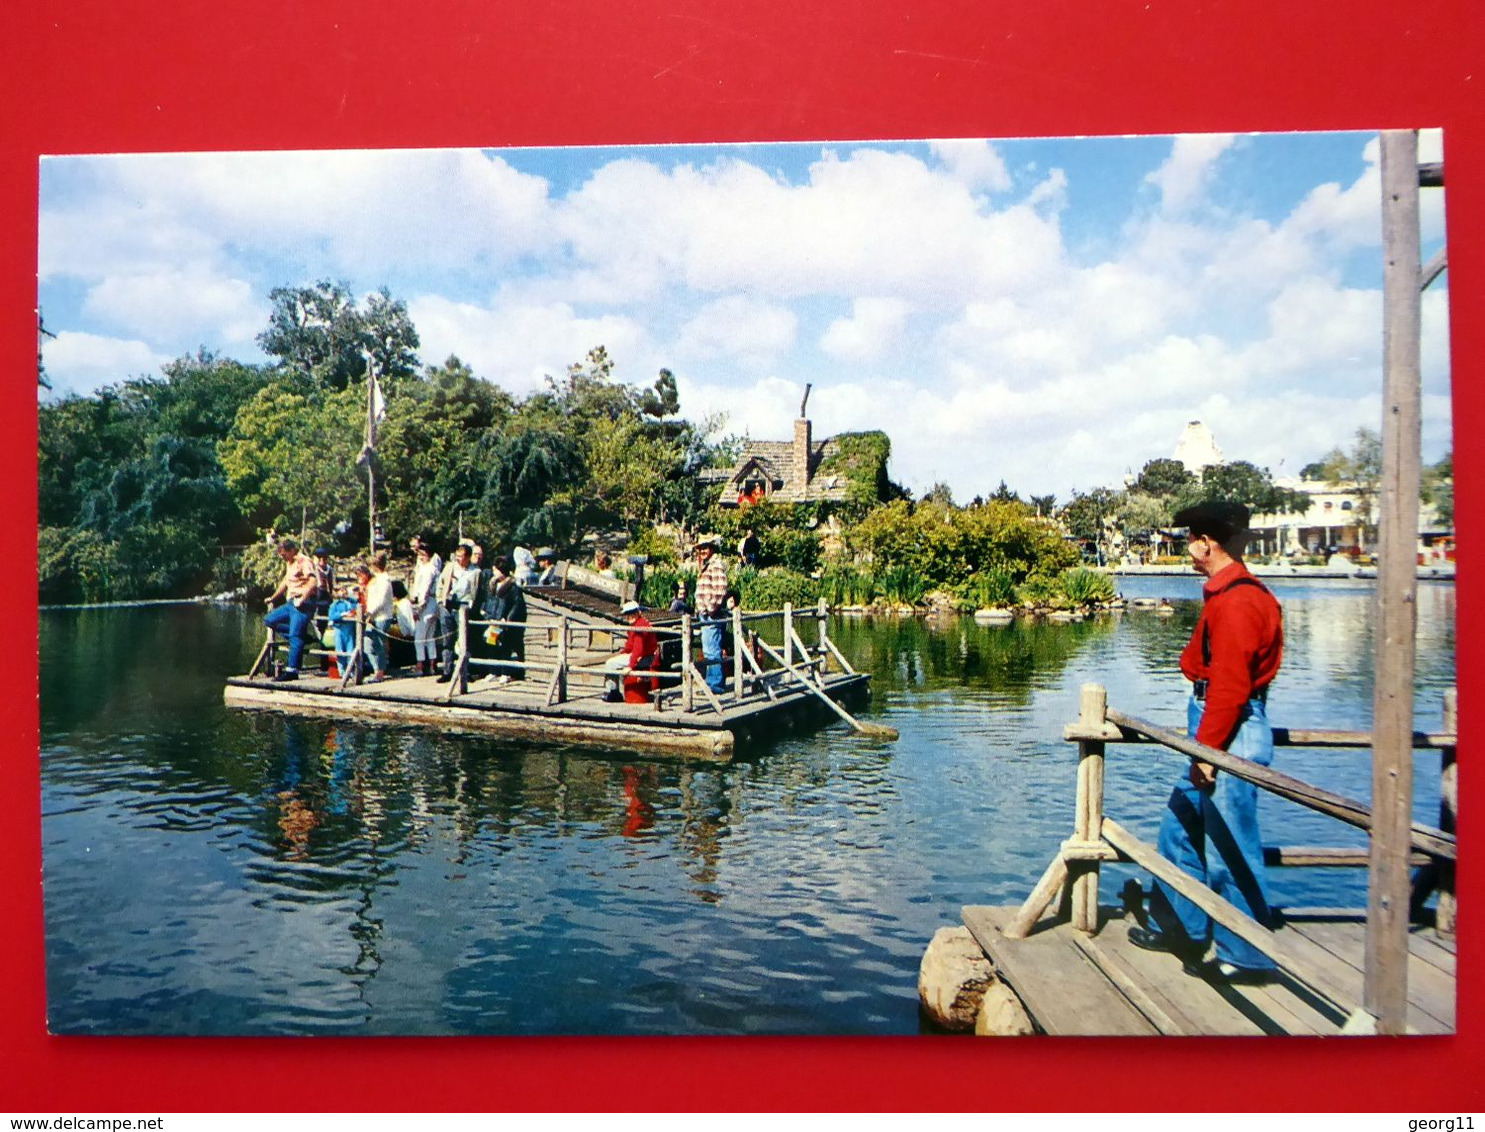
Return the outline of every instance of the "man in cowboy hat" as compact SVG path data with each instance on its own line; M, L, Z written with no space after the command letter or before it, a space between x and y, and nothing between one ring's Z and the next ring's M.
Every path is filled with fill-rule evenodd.
M715 535L704 535L696 542L695 549L699 566L695 596L696 614L699 620L705 679L712 691L721 694L725 688L725 674L722 662L724 627L726 617L725 604L728 588L726 567L718 553L722 541Z
M1266 716L1267 691L1280 666L1283 643L1281 611L1272 593L1251 575L1241 560L1248 534L1249 512L1241 503L1205 502L1177 512L1173 522L1188 529L1188 549L1194 570L1205 577L1202 613L1179 662L1183 673L1193 684L1188 706L1188 732L1199 742L1267 767L1273 758L1273 735ZM1174 787L1156 844L1161 854L1262 925L1270 921L1254 785L1230 774L1219 774L1211 764L1193 760L1187 776ZM1145 949L1173 951L1183 959L1186 969L1215 980L1254 982L1270 979L1275 965L1268 956L1221 926L1170 887L1157 880L1149 902L1151 927L1130 929L1130 941ZM1201 963L1210 939L1216 943L1216 962L1210 966Z

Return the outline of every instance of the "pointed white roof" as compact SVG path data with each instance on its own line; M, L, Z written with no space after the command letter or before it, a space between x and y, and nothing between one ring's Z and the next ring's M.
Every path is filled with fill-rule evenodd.
M1187 423L1173 454L1173 458L1180 461L1189 472L1199 474L1205 467L1224 463L1224 458L1209 428L1202 422L1198 420Z

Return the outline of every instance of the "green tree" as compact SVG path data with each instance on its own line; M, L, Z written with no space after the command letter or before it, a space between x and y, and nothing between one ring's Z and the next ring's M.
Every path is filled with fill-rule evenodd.
M390 389L416 372L419 338L402 301L393 299L385 288L367 298L365 309L359 309L346 284L322 280L309 287L277 287L270 292L271 311L268 326L257 338L258 345L284 368L318 389L343 390L366 373L365 352L372 356L379 376Z
M1454 477L1451 451L1434 464L1424 468L1421 485L1421 500L1433 507L1440 525L1450 528L1454 527Z
M440 366L429 366L420 379L405 381L387 400L387 414L379 426L377 452L378 507L383 528L399 535L426 530L443 539L452 534L457 524L455 505L464 500L477 500L476 512L468 518L486 539L499 536L495 511L478 506L488 476L486 439L492 430L502 429L514 411L514 402L505 391L477 377L460 359L452 355Z
M1181 461L1170 458L1157 458L1147 462L1132 486L1133 490L1142 494L1160 499L1168 499L1179 495L1197 482L1197 477L1187 470Z
M1269 471L1246 461L1232 461L1207 467L1204 471L1199 484L1187 488L1174 502L1175 509L1201 501L1219 501L1241 503L1255 513L1270 514L1302 512L1308 508L1310 500L1306 493L1276 486Z
M1009 488L1006 482L1003 478L997 488L989 497L989 501L1004 503L1018 503L1022 502L1021 498L1018 493Z
M952 491L949 485L943 481L935 482L927 493L923 496L920 502L924 504L932 504L950 507L954 504Z
M1354 515L1365 542L1375 538L1376 509L1380 493L1382 458L1381 436L1373 430L1362 427L1357 429L1352 446L1343 452L1338 446L1320 460L1318 478L1350 492L1357 499Z
M216 447L229 486L245 517L256 527L296 532L305 520L317 530L329 530L365 515L365 485L354 464L364 440L365 405L363 389L349 388L321 397L308 396L281 383L269 384L240 408L228 435Z
M216 441L228 431L240 404L263 386L262 372L202 351L165 365L162 377L132 378L86 398L70 397L39 408L38 483L41 527L61 532L57 545L93 563L79 593L87 598L168 596L191 591L206 580L220 544L248 536L215 454ZM60 583L65 589L80 576Z
M1070 534L1093 549L1100 562L1106 561L1112 549L1112 537L1125 493L1101 486L1085 493L1074 491L1072 498L1064 507L1060 517Z
M1125 493L1118 507L1118 520L1127 543L1139 537L1152 536L1157 546L1162 541L1161 530L1171 525L1172 511L1168 499L1138 490L1132 489Z

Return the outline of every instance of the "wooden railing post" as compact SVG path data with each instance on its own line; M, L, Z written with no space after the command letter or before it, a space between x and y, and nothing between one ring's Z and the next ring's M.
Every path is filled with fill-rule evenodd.
M818 600L817 607L818 649L821 660L820 674L822 678L829 670L829 647L827 621L827 603L823 597Z
M352 661L353 675L349 676L355 687L362 683L362 674L366 664L365 649L365 623L359 616L356 621L355 640L356 651Z
M1077 784L1074 840L1084 844L1100 840L1102 833L1104 781L1105 743L1102 739L1080 738ZM1091 933L1098 927L1099 860L1076 861L1072 892L1073 925L1079 930ZM1104 728L1108 693L1103 685L1089 683L1081 687L1079 728L1089 733Z
M783 608L784 630L784 636L782 652L785 666L793 666L793 608L792 603L786 601Z
M270 629L266 631L265 642L248 673L249 678L255 677L261 669L272 672L272 655L274 650L275 636L274 632Z
M694 710L692 616L685 613L682 617L681 647L682 651L682 710L689 713Z
M556 703L565 703L568 697L568 670L570 662L570 647L571 625L568 617L564 614L561 619L558 644L557 672L555 690Z
M458 663L457 682L458 694L466 694L468 689L469 627L469 607L461 603L458 610Z
M735 700L742 701L744 694L744 667L741 651L746 645L742 629L742 615L740 605L733 607L732 615L733 655L734 673L733 683Z
M1455 890L1455 861L1438 860L1438 894L1435 927L1438 936L1454 938L1457 909ZM1440 816L1440 828L1447 833L1456 833L1458 794L1456 747L1450 746L1442 751ZM1443 731L1457 736L1457 688L1450 688L1444 694Z

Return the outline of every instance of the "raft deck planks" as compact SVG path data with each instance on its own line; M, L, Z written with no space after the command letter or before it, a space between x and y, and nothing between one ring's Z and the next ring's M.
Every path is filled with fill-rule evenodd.
M1025 939L1007 939L1000 929L1017 914L1017 907L968 906L962 910L963 921L1003 979L1017 993L1037 1027L1047 1034L1091 1035L1176 1034L1180 1035L1339 1034L1345 1021L1333 1007L1284 977L1264 986L1217 985L1184 973L1177 956L1137 949L1127 941L1129 918L1121 909L1101 908L1098 934L1089 937L1065 921L1043 920ZM1325 969L1334 981L1361 994L1365 923L1362 913L1316 911L1287 912L1281 931ZM1455 1029L1455 986L1451 950L1427 928L1415 927L1410 938L1409 985L1409 1025L1418 1034L1449 1034Z
M720 761L732 758L738 740L824 708L812 693L800 688L780 687L774 700L759 692L738 702L727 701L719 714L700 696L695 711L683 712L673 692L657 712L655 705L604 702L597 688L572 695L561 704L546 704L547 680L533 677L502 686L472 683L468 692L446 702L449 685L428 677L407 676L340 689L338 680L309 674L291 683L275 683L264 678L232 677L227 682L223 700L232 707L287 711L389 723L418 724L563 742L585 743ZM837 701L866 694L868 675L839 673L826 676L824 691Z

